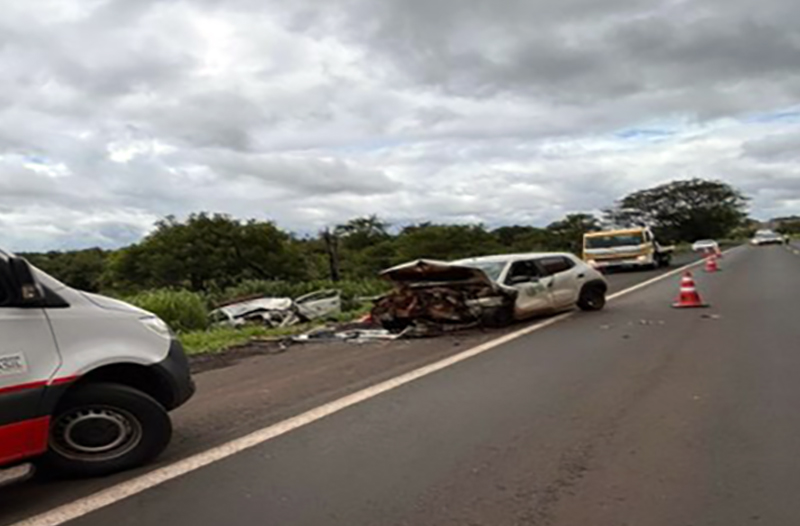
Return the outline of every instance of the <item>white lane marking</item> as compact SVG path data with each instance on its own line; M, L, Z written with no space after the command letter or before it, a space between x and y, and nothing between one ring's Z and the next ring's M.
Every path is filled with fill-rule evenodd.
M607 300L613 300L629 294L647 287L653 284L678 274L680 274L694 267L700 266L704 264L705 260L701 258L700 260L694 262L660 275L654 278L608 296ZM724 251L723 254L727 254L741 247L737 246Z
M81 517L152 488L261 444L367 400L484 353L521 337L548 327L573 316L576 311L570 311L556 316L474 347L463 352L409 372L312 409L306 412L205 451L121 483L96 493L19 522L11 526L57 526ZM701 260L656 277L643 283L616 293L607 299L612 300L640 289L701 264Z

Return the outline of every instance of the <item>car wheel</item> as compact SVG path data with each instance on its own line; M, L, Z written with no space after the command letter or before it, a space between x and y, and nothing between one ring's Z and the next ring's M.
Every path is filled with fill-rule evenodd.
M582 289L577 304L580 309L586 311L598 311L603 309L606 303L605 291L600 286L589 286Z
M492 311L487 312L483 316L482 322L484 326L492 328L502 328L511 325L514 321L514 306L513 305L507 305Z
M69 393L58 407L52 419L49 441L49 449L45 459L46 464L60 473L76 476L101 476L139 466L155 458L166 448L171 438L172 426L167 412L156 400L144 393L123 385L97 383L80 387Z

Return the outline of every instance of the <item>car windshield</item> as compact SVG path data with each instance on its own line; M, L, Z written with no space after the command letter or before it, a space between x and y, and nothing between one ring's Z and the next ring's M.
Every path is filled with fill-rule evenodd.
M612 248L628 246L636 246L643 243L643 234L617 234L613 235L598 236L586 237L585 244L586 248L591 249L595 249Z
M57 279L31 264L31 268L37 280L43 285L53 290L60 290L66 288L66 285ZM0 257L6 259L16 257L14 253L0 249Z
M504 269L508 265L508 260L494 260L490 261L472 260L456 262L454 264L476 268L483 271L492 281L499 281L501 275Z

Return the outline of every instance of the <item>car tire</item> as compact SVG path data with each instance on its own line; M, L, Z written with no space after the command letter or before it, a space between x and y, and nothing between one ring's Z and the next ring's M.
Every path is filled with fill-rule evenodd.
M599 286L586 286L581 291L577 304L580 309L584 311L598 311L604 309L606 302L606 295L604 290Z
M119 384L97 383L78 387L73 391L67 393L52 417L49 441L49 448L44 460L46 466L61 474L82 477L102 476L143 465L164 451L171 439L172 427L167 411L154 399L141 391Z
M482 323L485 327L494 328L500 328L510 326L514 321L514 306L513 305L507 305L497 309L483 316Z

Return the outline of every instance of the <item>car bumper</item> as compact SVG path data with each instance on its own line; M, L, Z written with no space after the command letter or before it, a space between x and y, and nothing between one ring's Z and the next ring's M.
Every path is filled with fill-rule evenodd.
M0 468L0 487L17 483L22 482L32 477L35 471L33 464L29 463L25 463L9 467Z
M171 398L165 409L172 410L186 403L194 394L196 390L196 386L190 372L189 362L184 350L183 346L177 338L173 338L170 345L167 357L162 361L152 366L153 370L158 374L169 388L171 396Z
M588 263L592 268L599 269L617 267L644 266L654 265L652 260L641 261L637 259L626 259L624 260L617 260L601 261L593 260Z

